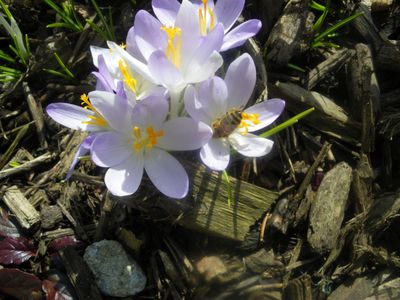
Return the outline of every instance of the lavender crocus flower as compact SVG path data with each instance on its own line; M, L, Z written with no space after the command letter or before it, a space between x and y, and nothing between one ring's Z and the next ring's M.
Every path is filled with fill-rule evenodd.
M218 23L223 24L224 32L223 44L221 46L220 51L225 51L239 46L245 43L250 38L257 34L261 27L261 20L253 19L246 21L232 29L233 26L242 12L244 6L245 0L218 0L215 5L213 0L199 0L193 1L193 5L195 8L194 13L191 17L198 20L198 25L197 30L204 36L210 33ZM152 0L153 11L157 17L164 25L169 26L173 25L177 17L181 4L176 0Z
M101 98L108 98L110 94L95 92L102 97L92 99L93 104L99 111L112 129L106 132L98 133L91 144L91 152L92 160L99 166L108 168L105 177L105 184L112 194L119 196L124 196L132 194L137 190L140 184L144 169L155 186L164 194L173 198L184 198L188 192L189 180L187 174L182 166L168 151L182 151L198 149L210 139L212 133L210 128L190 118L182 117L166 121L169 109L167 100L162 97L147 98L136 105L128 118L125 117L125 113L115 113L114 108L101 105Z
M128 34L127 43L128 52L114 43L107 43L113 52L117 53L123 58L130 70L139 73L148 80L163 86L168 89L171 100L171 114L174 118L183 105L179 103L182 92L188 84L196 83L206 80L215 73L222 64L223 60L218 51L221 47L224 34L222 24L216 24L213 30L206 36L202 36L198 30L199 26L198 19L193 17L196 13L196 7L187 0L183 0L176 15L175 21L167 26L142 9L135 16L134 26ZM135 54L140 53L140 57L135 57L129 53Z
M213 131L213 137L201 148L200 157L207 166L215 170L224 170L228 165L230 158L230 145L242 155L250 157L259 157L269 153L273 145L272 141L250 133L266 127L277 119L283 110L285 103L282 99L272 99L252 106L243 110L249 99L255 86L256 74L254 62L248 54L243 54L230 64L224 80L215 76L200 84L196 88L190 85L185 92L185 107L190 116L195 120L207 124Z
M82 106L66 103L53 103L47 106L46 111L51 118L57 122L71 129L89 132L89 134L80 145L76 153L66 176L66 180L70 178L75 167L78 162L80 157L85 155L90 152L91 145L96 134L111 130L111 128L106 120L102 115L97 107L90 101L103 95L98 92L90 92L90 98L85 94L81 95ZM100 106L105 106L113 109L116 114L120 116L129 114L133 111L134 102L129 102L126 97L122 97L118 95L110 96L114 94L107 93L110 97L105 97L105 101L110 102L106 104L100 103ZM95 101L97 104L99 101Z
M132 99L140 100L152 95L162 95L166 94L165 88L158 86L153 82L148 80L139 74L130 69L122 57L116 52L110 49L92 46L90 48L94 65L98 68L98 71L92 73L97 79L96 90L103 91L113 92L123 97L127 97L133 101Z

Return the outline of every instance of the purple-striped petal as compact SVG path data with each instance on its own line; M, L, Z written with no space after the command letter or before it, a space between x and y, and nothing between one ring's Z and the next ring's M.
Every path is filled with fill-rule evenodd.
M113 167L108 169L105 176L105 183L110 192L114 195L119 196L125 196L130 195L136 192L141 182L143 174L144 164L144 160L142 155L132 155L119 164Z
M180 163L172 155L161 149L154 148L151 150L146 152L144 166L147 174L150 179L158 190L167 196L172 198L176 198L180 199L185 197L188 193L189 183L188 175Z
M250 38L256 35L261 28L262 24L260 20L254 19L245 22L239 25L225 35L222 46L220 50L222 52L242 45Z

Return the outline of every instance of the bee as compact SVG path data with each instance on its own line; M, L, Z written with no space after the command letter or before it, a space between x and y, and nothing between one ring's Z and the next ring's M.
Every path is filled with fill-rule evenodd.
M240 124L242 120L242 110L240 109L235 108L231 109L227 112L221 117L217 119L212 123L213 135L214 138L220 138L229 136Z

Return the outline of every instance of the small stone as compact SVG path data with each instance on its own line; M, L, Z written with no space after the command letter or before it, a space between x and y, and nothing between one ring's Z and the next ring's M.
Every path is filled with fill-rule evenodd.
M326 173L317 192L315 200L312 204L309 217L310 223L307 236L308 241L313 250L321 254L324 254L332 250L337 241L347 205L349 192L352 179L352 169L346 162L341 162L334 167L333 169Z
M131 257L129 255L118 242L110 240L105 240L89 245L85 251L84 258L94 276L99 289L106 295L117 297L126 297L135 295L143 290L146 284L146 278L141 268L135 260Z

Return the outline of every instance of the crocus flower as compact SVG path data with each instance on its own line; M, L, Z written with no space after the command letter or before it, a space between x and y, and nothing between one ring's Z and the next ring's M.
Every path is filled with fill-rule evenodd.
M195 7L193 18L198 20L198 25L197 30L204 36L210 33L218 23L223 24L224 32L223 44L221 46L220 51L225 51L244 44L247 40L257 34L261 27L261 21L256 19L249 20L239 25L232 29L233 26L242 12L244 6L245 0L218 0L215 5L213 0L198 0L193 3ZM152 0L152 4L153 10L158 19L165 25L169 26L173 25L177 17L180 7L180 3L176 0Z
M137 103L127 119L125 113L115 112L115 106L110 106L111 100L117 96L113 94L102 92L91 92L90 96L93 104L110 126L112 130L96 134L91 146L92 161L99 166L108 168L105 177L105 184L112 194L122 196L133 194L138 188L145 170L149 178L158 189L167 196L174 198L184 198L188 191L189 181L187 173L182 166L168 151L182 151L198 149L210 139L212 133L210 128L187 117L176 118L166 121L169 109L167 100L162 97L152 97ZM97 97L92 97L93 93Z
M152 81L147 79L130 69L122 57L116 52L110 49L92 46L90 48L94 65L98 68L98 71L92 73L97 79L96 90L103 91L113 92L123 97L126 96L132 101L132 99L140 100L152 95L162 95L166 93L165 88L158 86Z
M215 170L224 170L228 165L230 157L230 145L242 155L250 157L259 157L269 153L273 145L272 141L250 133L265 127L275 121L281 113L284 107L284 101L279 99L271 99L244 109L251 95L255 85L256 77L255 65L251 57L247 54L243 54L230 64L224 80L215 76L200 84L196 88L190 85L185 92L185 106L188 113L193 119L207 124L213 131L213 137L201 148L200 157L207 166Z
M194 18L196 7L187 0L183 0L177 12L175 21L167 26L142 9L136 14L133 29L129 32L127 40L127 48L133 53L140 52L141 58L135 57L114 43L110 42L108 44L112 51L118 53L126 63L129 70L139 73L147 79L168 89L171 100L171 115L176 116L176 111L180 109L178 103L182 92L188 84L201 82L212 76L221 65L223 61L218 51L221 47L224 34L222 24L216 24L213 30L206 36L202 36L198 30L198 19Z
M112 129L106 120L99 111L97 107L92 103L90 99L96 99L102 93L94 92L89 93L90 98L85 94L81 95L82 106L66 103L53 103L47 106L46 111L51 118L57 122L69 128L76 130L80 130L89 132L89 134L81 144L78 149L75 155L71 165L67 173L66 179L69 179L80 157L87 154L90 150L93 141L96 134L107 131L112 130ZM125 118L132 112L134 104L128 101L126 97L116 96L105 98L110 101L109 108L113 110L115 114L121 116L125 115Z

